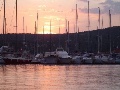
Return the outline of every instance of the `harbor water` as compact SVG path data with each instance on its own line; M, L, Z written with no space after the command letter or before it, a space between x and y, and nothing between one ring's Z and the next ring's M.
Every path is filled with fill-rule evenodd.
M50 65L32 64L27 64L25 65L0 65L0 90L120 90L120 65Z

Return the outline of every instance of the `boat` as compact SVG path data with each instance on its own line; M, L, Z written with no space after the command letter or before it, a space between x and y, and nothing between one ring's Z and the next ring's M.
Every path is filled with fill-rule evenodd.
M72 57L69 55L68 54L66 51L65 52L63 48L57 48L56 51L55 51L58 58L58 64L70 64L72 61Z
M45 52L44 58L43 58L39 61L43 64L57 64L58 60L56 55L55 52Z
M94 59L93 54L87 53L82 56L83 62L85 64L92 64Z
M9 53L4 55L3 59L6 65L7 64L27 64L31 63L32 59L32 57L27 53L29 52L25 51L21 54L22 53Z
M103 62L101 58L103 57L100 55L95 55L93 62L95 64L103 64Z
M75 64L82 64L82 56L78 55L74 56L72 58L72 63Z
M43 54L41 53L39 54L37 54L33 59L31 62L33 64L40 64L42 59L43 59Z
M8 46L3 46L0 48L0 52L3 62L6 64L21 64L30 63L32 61L32 57L31 56L27 51L19 52L14 52L14 49Z
M108 54L102 54L101 59L102 60L104 64L108 63Z
M0 54L0 64L4 64L5 63L2 56Z
M120 55L119 53L116 57L115 62L115 64L120 64Z

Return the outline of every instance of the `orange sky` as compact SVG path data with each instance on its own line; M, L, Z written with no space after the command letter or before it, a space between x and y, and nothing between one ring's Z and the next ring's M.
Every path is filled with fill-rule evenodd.
M61 33L65 33L65 27L66 29L65 21L66 18L70 23L70 32L72 33L74 32L75 18L75 8L76 2L78 5L78 26L80 31L85 31L89 29L87 29L88 23L87 18L88 20L87 13L87 0L48 0L18 0L18 33L23 33L23 16L25 20L24 28L27 33L34 33L35 31L35 22L37 19L37 12L39 13L38 26L38 33L42 33L43 31L43 25L44 27L45 33L49 33L50 29L50 19L51 21L51 29L52 33L59 33L59 25L60 27ZM89 0L90 2L90 30L96 29L98 25L98 11L96 14L97 9L96 8L100 7L104 12L104 13L101 14L101 19L103 16L104 22L104 28L109 27L109 23L108 12L105 13L105 9L106 9L107 5L110 6L109 8L114 11L111 11L112 15L112 26L116 26L120 25L120 17L118 12L116 9L116 13L115 15L115 11L111 3L113 3L114 7L116 6L114 5L118 5L119 1L120 0L114 0L114 4L112 0ZM9 33L15 33L15 1L17 0L6 0L6 14L7 26L6 26L8 34ZM3 22L3 0L0 0L0 10L1 8L0 15L0 21L1 19L0 26L0 33L2 33L3 27L2 28ZM105 5L106 7L102 6ZM118 2L117 4L115 3ZM104 4L101 4L102 3Z

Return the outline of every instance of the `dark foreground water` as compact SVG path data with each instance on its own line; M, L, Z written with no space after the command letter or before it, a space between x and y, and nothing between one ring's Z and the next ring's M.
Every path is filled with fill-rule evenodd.
M0 65L0 90L40 90L120 90L120 65L42 65L36 64L32 65L28 64L30 65Z

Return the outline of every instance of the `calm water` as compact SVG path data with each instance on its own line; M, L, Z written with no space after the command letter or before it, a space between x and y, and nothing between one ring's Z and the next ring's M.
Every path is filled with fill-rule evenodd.
M17 90L39 90L120 90L120 65L50 65L43 65L35 64L33 65L0 65L0 90L4 89L5 90Z

